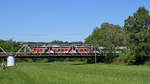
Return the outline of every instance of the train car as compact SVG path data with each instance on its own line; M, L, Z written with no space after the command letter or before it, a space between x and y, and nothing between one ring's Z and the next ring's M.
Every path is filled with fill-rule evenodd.
M32 49L32 52L35 53L43 54L44 53L50 54L55 53L55 54L60 53L72 53L70 54L75 53L90 53L90 48L88 47L72 47L69 46L65 47L37 47Z
M78 47L76 48L78 53L90 53L90 48L88 47Z
M50 53L50 49L46 47L36 47L38 48L33 48L32 51L34 53Z

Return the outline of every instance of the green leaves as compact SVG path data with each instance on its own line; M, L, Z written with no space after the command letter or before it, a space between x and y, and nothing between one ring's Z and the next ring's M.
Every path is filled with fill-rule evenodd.
M120 26L107 23L103 23L100 27L95 28L92 34L87 38L85 40L86 43L99 44L97 45L108 47L106 48L112 49L118 46L126 46L130 51L127 56L131 57L133 56L137 59L139 60L144 58L144 56L150 56L150 18L149 11L144 8L145 7L141 7L132 15L134 16L129 16L125 21L124 26L122 29ZM128 57L127 58L128 60Z
M129 41L126 42L128 47L130 48L130 52L133 52L133 55L134 53L137 59L140 57L140 58L144 58L144 56L148 56L149 55L150 47L150 21L149 11L144 8L145 7L141 7L136 11L137 12L132 15L134 16L129 16L128 19L125 20L124 30L126 34L126 37L128 38L125 38Z
M97 44L101 46L105 46L111 48L112 48L123 45L124 37L122 29L120 26L107 23L103 23L100 28L96 27L93 32L89 37L85 39L85 42L88 43Z
M14 52L19 51L17 50L21 47L19 46L20 44L19 43L11 40L3 41L5 40L0 40L0 46L7 52Z
M149 11L144 8L145 7L141 7L136 11L137 12L132 15L134 16L129 16L128 19L125 20L125 22L124 29L126 33L130 32L135 33L141 32L145 30L146 28L146 30L150 28L150 20Z

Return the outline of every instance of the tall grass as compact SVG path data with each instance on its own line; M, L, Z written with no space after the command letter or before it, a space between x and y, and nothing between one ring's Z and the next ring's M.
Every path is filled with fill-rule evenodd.
M73 63L63 63L59 62L61 63L21 63L16 66L17 67L12 67L5 71L0 71L0 84L150 84L150 67L146 66L129 66L123 65L105 64L91 64Z

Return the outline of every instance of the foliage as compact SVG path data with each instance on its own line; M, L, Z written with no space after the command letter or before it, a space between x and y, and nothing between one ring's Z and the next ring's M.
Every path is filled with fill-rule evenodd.
M131 52L136 55L136 60L139 61L144 60L144 56L149 56L150 46L150 18L149 11L144 8L145 7L141 7L136 11L137 12L132 15L134 16L129 16L128 19L125 20L124 30L126 34L126 44L130 50L130 52Z
M12 40L8 40L4 41L5 40L0 40L0 47L1 47L7 52L14 52L18 51L18 50L20 47L20 43Z
M98 28L95 28L93 32L90 36L85 39L85 42L88 43L97 44L101 46L105 46L111 49L118 46L123 45L124 38L122 37L124 36L122 30L120 26L107 23L103 23L100 28L96 27Z
M90 36L85 39L85 43L89 43L93 44L96 49L98 46L105 46L107 50L106 52L110 53L108 54L107 55L107 56L105 60L105 62L110 62L108 63L112 62L113 57L111 57L115 55L114 51L115 53L115 48L121 46L125 45L124 44L124 34L121 27L120 26L107 23L103 23L100 28L96 27Z
M63 41L55 40L50 43L65 43Z
M150 61L147 61L143 64L149 66L150 66Z
M59 43L57 44L65 43L69 43L78 44L82 44L84 42L80 41L71 42L65 41L55 40L50 43Z
M116 58L118 59L116 59L118 63L128 64L132 64L135 63L135 55L134 55L130 53L126 54L121 54Z
M121 46L126 46L128 49L128 53L122 55L117 59L123 59L125 61L130 61L130 58L133 56L137 63L138 62L144 62L145 60L145 56L150 56L150 52L149 54L150 48L150 18L149 11L144 8L145 7L141 7L132 15L134 16L129 16L125 21L124 27L122 29L120 26L107 23L104 23L100 26L102 27L97 27L93 30L92 34L88 36L85 40L86 43L92 43L94 45L103 46L107 47L110 51L109 53L114 52L115 48ZM113 53L112 55L114 55Z

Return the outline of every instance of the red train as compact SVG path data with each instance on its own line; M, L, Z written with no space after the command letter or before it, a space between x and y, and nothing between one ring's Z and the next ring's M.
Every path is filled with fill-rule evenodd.
M38 48L33 48L32 51L34 53L45 53L49 54L54 53L90 53L90 48L88 47L36 47Z

